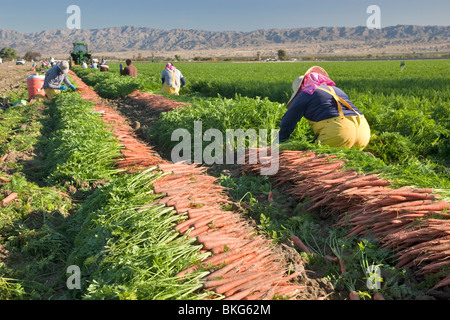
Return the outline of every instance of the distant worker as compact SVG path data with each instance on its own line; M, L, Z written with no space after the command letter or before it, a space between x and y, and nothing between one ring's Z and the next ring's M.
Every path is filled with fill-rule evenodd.
M162 72L161 77L163 86L161 90L163 93L170 94L179 95L179 91L186 85L186 81L181 72L174 66L170 63L168 63L165 68Z
M281 122L280 135L279 134L280 141L284 141L288 139L294 130L298 122L304 117L309 121L313 128L314 133L318 136L317 142L323 145L334 147L350 148L355 147L360 150L364 150L370 142L371 133L369 125L362 112L355 107L344 92L336 86L324 69L316 66L309 69L304 76L295 79L293 83L293 94L287 105L288 110L285 114Z
M120 71L121 75L126 76L135 77L133 78L138 78L138 72L137 68L133 65L133 63L131 59L127 59L126 61L127 67L123 68L122 64L121 66L120 64Z
M47 101L51 101L55 95L60 93L61 91L65 91L69 88L73 90L77 90L76 89L69 80L67 75L69 71L69 63L66 61L62 61L62 62L49 69L46 73L43 88L45 92L46 96L45 98ZM63 81L68 87L62 86Z
M100 72L109 72L109 66L105 64L106 65L100 65Z
M92 62L91 66L90 68L94 69L98 69L98 61L97 59L93 59Z
M88 69L88 66L86 62L87 61L83 61L81 65L81 67L86 69L87 67Z

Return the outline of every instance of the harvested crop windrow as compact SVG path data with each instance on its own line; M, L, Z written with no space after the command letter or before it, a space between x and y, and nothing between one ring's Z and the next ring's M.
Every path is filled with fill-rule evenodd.
M182 107L188 105L185 103L178 103L170 100L160 95L156 95L141 91L137 90L126 97L134 101L144 105L151 106L152 110L163 112L169 111L176 108Z
M450 208L450 204L445 201L439 201L439 195L433 193L433 189L420 189L409 187L404 187L396 189L389 188L389 181L383 180L374 174L369 175L359 174L353 170L345 170L344 166L346 161L326 154L318 155L310 151L283 151L274 161L278 161L279 169L278 173L271 177L276 185L290 183L293 187L288 191L299 200L308 198L314 203L308 210L321 207L325 215L334 215L338 226L348 226L350 230L349 237L371 234L375 235L384 246L396 252L395 257L398 262L397 267L413 267L417 268L416 274L420 276L431 273L439 274L442 280L436 287L441 287L448 282L445 271L450 267L450 214L444 212ZM243 171L250 172L258 172L271 163L263 165L260 161L258 164L244 166ZM249 163L249 152L245 163Z
M199 264L190 267L177 275L180 279L195 270L204 269L210 272L204 279L204 289L226 299L239 300L271 299L281 296L285 298L294 299L304 291L305 287L294 284L292 280L299 276L297 273L291 273L280 257L272 249L272 242L258 235L255 229L237 213L224 209L223 204L229 203L222 187L216 184L217 179L205 174L205 168L181 163L173 164L164 161L149 147L136 138L131 128L126 125L126 120L118 115L113 109L102 103L96 93L82 82L79 78L72 74L81 92L82 97L96 103L95 111L103 113L103 120L111 125L112 130L124 148L122 152L123 159L118 159L117 165L127 172L134 172L157 166L165 175L154 183L154 192L166 195L156 203L175 208L178 214L187 214L187 219L174 228L181 234L196 238L197 242L203 245L203 252L212 254Z

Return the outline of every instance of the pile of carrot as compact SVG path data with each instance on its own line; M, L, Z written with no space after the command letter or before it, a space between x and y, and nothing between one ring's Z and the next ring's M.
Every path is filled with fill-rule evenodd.
M278 162L279 172L271 177L276 185L288 183L292 186L288 192L298 200L310 199L313 204L308 210L320 208L323 215L332 215L336 220L336 226L348 226L350 230L349 236L375 235L386 248L392 249L398 262L397 267L412 267L419 277L429 273L443 272L450 264L450 214L444 212L450 208L450 204L445 201L439 201L439 195L433 193L433 189L421 189L406 187L395 189L389 187L390 183L374 174L369 175L359 174L354 170L344 170L346 160L324 154L319 156L310 151L282 151L278 158L270 159ZM249 172L260 172L261 168L271 165L261 163L249 164L250 150L247 155L247 164L242 170ZM450 283L449 277L444 275L441 282L434 288L439 288Z
M288 268L273 251L271 241L256 235L256 230L238 214L224 209L223 204L229 203L223 187L216 185L217 179L205 174L205 168L181 163L171 164L161 159L151 148L136 138L133 131L126 123L126 119L117 114L113 109L103 104L94 91L88 87L77 77L73 75L83 97L96 103L95 111L104 111L103 120L111 125L111 129L124 148L122 152L123 159L118 159L117 166L131 172L157 166L164 174L154 185L155 193L166 195L157 202L172 207L181 215L188 217L174 228L179 232L196 238L197 242L203 246L203 251L211 255L199 264L190 267L177 275L181 279L187 274L203 266L209 268L210 272L204 279L204 289L231 300L273 299L276 295L293 299L299 296L306 287L297 285L291 281L300 275L296 273L289 274ZM136 92L130 95L134 99L154 108L153 103L160 102L155 108L165 112L174 102L168 99L140 92ZM176 104L172 107L177 107L182 104Z
M162 178L154 185L156 193L167 195L159 202L174 207L180 213L187 213L188 219L178 225L175 229L181 233L196 237L198 243L202 244L205 251L211 252L213 256L203 261L202 265L212 268L204 283L205 289L224 295L226 299L237 300L271 299L277 295L297 297L305 287L294 285L289 281L299 275L296 274L286 275L286 268L277 256L271 250L271 242L256 235L255 229L236 213L224 210L221 205L228 202L224 193L224 188L215 184L216 178L202 174L204 168L183 164L166 164L158 166L163 172L172 174ZM201 265L195 265L177 275L180 277L197 269Z
M123 158L117 160L116 165L119 169L123 169L125 172L132 173L151 167L163 162L162 158L146 144L140 141L131 127L127 123L127 119L118 114L114 109L102 102L102 100L95 91L88 86L78 77L72 72L72 76L77 85L77 88L82 98L95 103L94 111L98 112L102 112L102 120L109 125L111 129L123 148L122 153Z
M161 95L156 95L145 92L137 90L126 97L134 102L144 106L150 106L152 110L159 112L164 112L181 107L184 107L189 104L177 102L168 99Z

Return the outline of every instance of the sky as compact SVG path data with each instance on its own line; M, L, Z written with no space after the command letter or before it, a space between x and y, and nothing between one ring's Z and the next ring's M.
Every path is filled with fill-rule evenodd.
M80 20L82 29L95 29L109 27L132 26L167 30L176 29L195 29L211 31L242 31L247 32L261 29L319 27L348 27L365 26L371 14L366 12L369 5L377 5L380 9L381 27L400 25L431 25L450 26L450 0L286 0L146 0L40 0L24 0L18 1L0 0L0 30L12 30L29 33L68 28L67 21L71 15L67 10L68 6L75 5L81 9Z

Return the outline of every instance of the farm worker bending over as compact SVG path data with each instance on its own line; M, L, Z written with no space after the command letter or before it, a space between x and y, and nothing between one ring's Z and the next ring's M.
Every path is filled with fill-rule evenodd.
M128 59L126 61L127 67L124 68L124 70L121 64L120 67L120 71L121 75L128 76L136 78L138 78L138 72L137 68L133 65L132 60Z
M365 149L369 142L371 134L369 125L362 112L355 107L344 92L336 86L325 70L319 67L313 67L307 71L305 75L294 80L293 85L293 94L287 105L288 110L282 118L279 139L283 141L288 139L294 130L298 122L304 117L309 121L313 128L314 132L318 137L317 142L333 147L355 147L361 150Z
M45 77L43 88L46 94L45 98L49 101L51 101L55 95L63 91L67 90L68 87L62 86L63 81L71 90L76 90L76 89L69 80L67 75L69 71L69 63L66 61L62 61L60 64L56 65L47 71Z
M170 63L168 63L165 68L162 72L161 77L163 85L161 90L163 93L179 95L180 88L182 88L186 85L186 81L183 76L181 72L174 66Z

